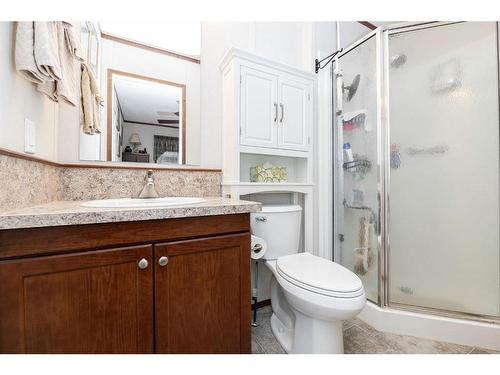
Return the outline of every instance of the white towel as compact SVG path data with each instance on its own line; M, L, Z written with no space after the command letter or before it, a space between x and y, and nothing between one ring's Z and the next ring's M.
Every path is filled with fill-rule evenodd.
M81 62L81 88L82 114L82 125L84 133L89 134L100 133L99 106L102 105L102 98L99 91L95 77L90 67L85 62Z
M77 56L78 48L77 40L72 25L65 22L57 22L57 34L61 73L61 78L56 83L55 93L58 101L62 100L73 106L77 106L77 82L79 78L80 70L80 61Z
M56 91L56 81L45 81L45 82L37 84L37 91L38 91L44 94L50 99L58 103L58 99Z
M62 22L64 29L64 34L66 46L69 52L75 57L79 56L80 45L79 26L79 22L64 21Z
M57 23L52 21L48 22L34 22L34 55L36 64L39 70L46 78L45 80L57 80L61 78L61 73L57 34Z
M34 50L34 22L17 22L15 45L15 62L16 70L26 79L35 83L43 83L46 77L39 70L35 61Z
M359 247L354 249L355 253L354 258L354 272L359 275L364 275L368 272L373 270L375 265L375 256L374 251L372 245L372 234L374 230L374 223L368 221L365 217L361 217L359 221L359 230L358 241Z
M61 76L58 80L46 81L37 85L37 90L46 95L52 100L58 102L63 101L73 106L77 106L77 83L79 79L80 69L80 60L77 56L78 49L72 25L65 22L55 22L59 63Z

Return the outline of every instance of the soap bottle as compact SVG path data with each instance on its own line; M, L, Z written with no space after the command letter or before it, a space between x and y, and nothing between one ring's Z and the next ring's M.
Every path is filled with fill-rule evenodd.
M344 156L344 162L352 162L354 161L353 154L350 143L345 143L343 144Z

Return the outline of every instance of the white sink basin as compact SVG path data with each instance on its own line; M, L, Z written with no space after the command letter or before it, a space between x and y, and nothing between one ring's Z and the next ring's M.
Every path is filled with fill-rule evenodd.
M188 205L202 203L206 201L205 199L193 197L166 197L164 198L148 198L144 199L134 198L110 199L100 200L95 200L82 203L81 205L85 207L106 208L148 208L165 207L181 205Z

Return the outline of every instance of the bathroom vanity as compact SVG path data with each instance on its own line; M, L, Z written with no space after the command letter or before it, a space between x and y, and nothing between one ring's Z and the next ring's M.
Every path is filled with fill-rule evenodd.
M59 202L0 214L0 353L247 353L251 352L250 309L250 232L249 213L261 209L258 203L213 198L202 204L154 209L113 209L81 207L81 202Z

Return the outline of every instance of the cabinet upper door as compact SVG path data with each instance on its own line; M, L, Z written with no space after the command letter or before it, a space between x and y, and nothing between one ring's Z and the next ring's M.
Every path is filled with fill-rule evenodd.
M276 127L278 111L277 90L277 76L269 72L248 67L242 65L241 70L241 109L240 120L241 132L240 141L242 145L250 146L273 147L277 147L276 132Z
M278 138L278 148L301 151L305 151L309 150L310 134L309 132L312 127L313 120L312 101L312 83L310 82L284 74L279 77L279 101Z
M156 353L249 353L251 349L250 324L250 233L244 233L155 245L155 311Z
M150 353L153 349L153 323L152 246L148 245L97 251L49 256L0 262L0 352L21 353ZM138 262L143 258L149 263L146 268L144 260L140 268Z

